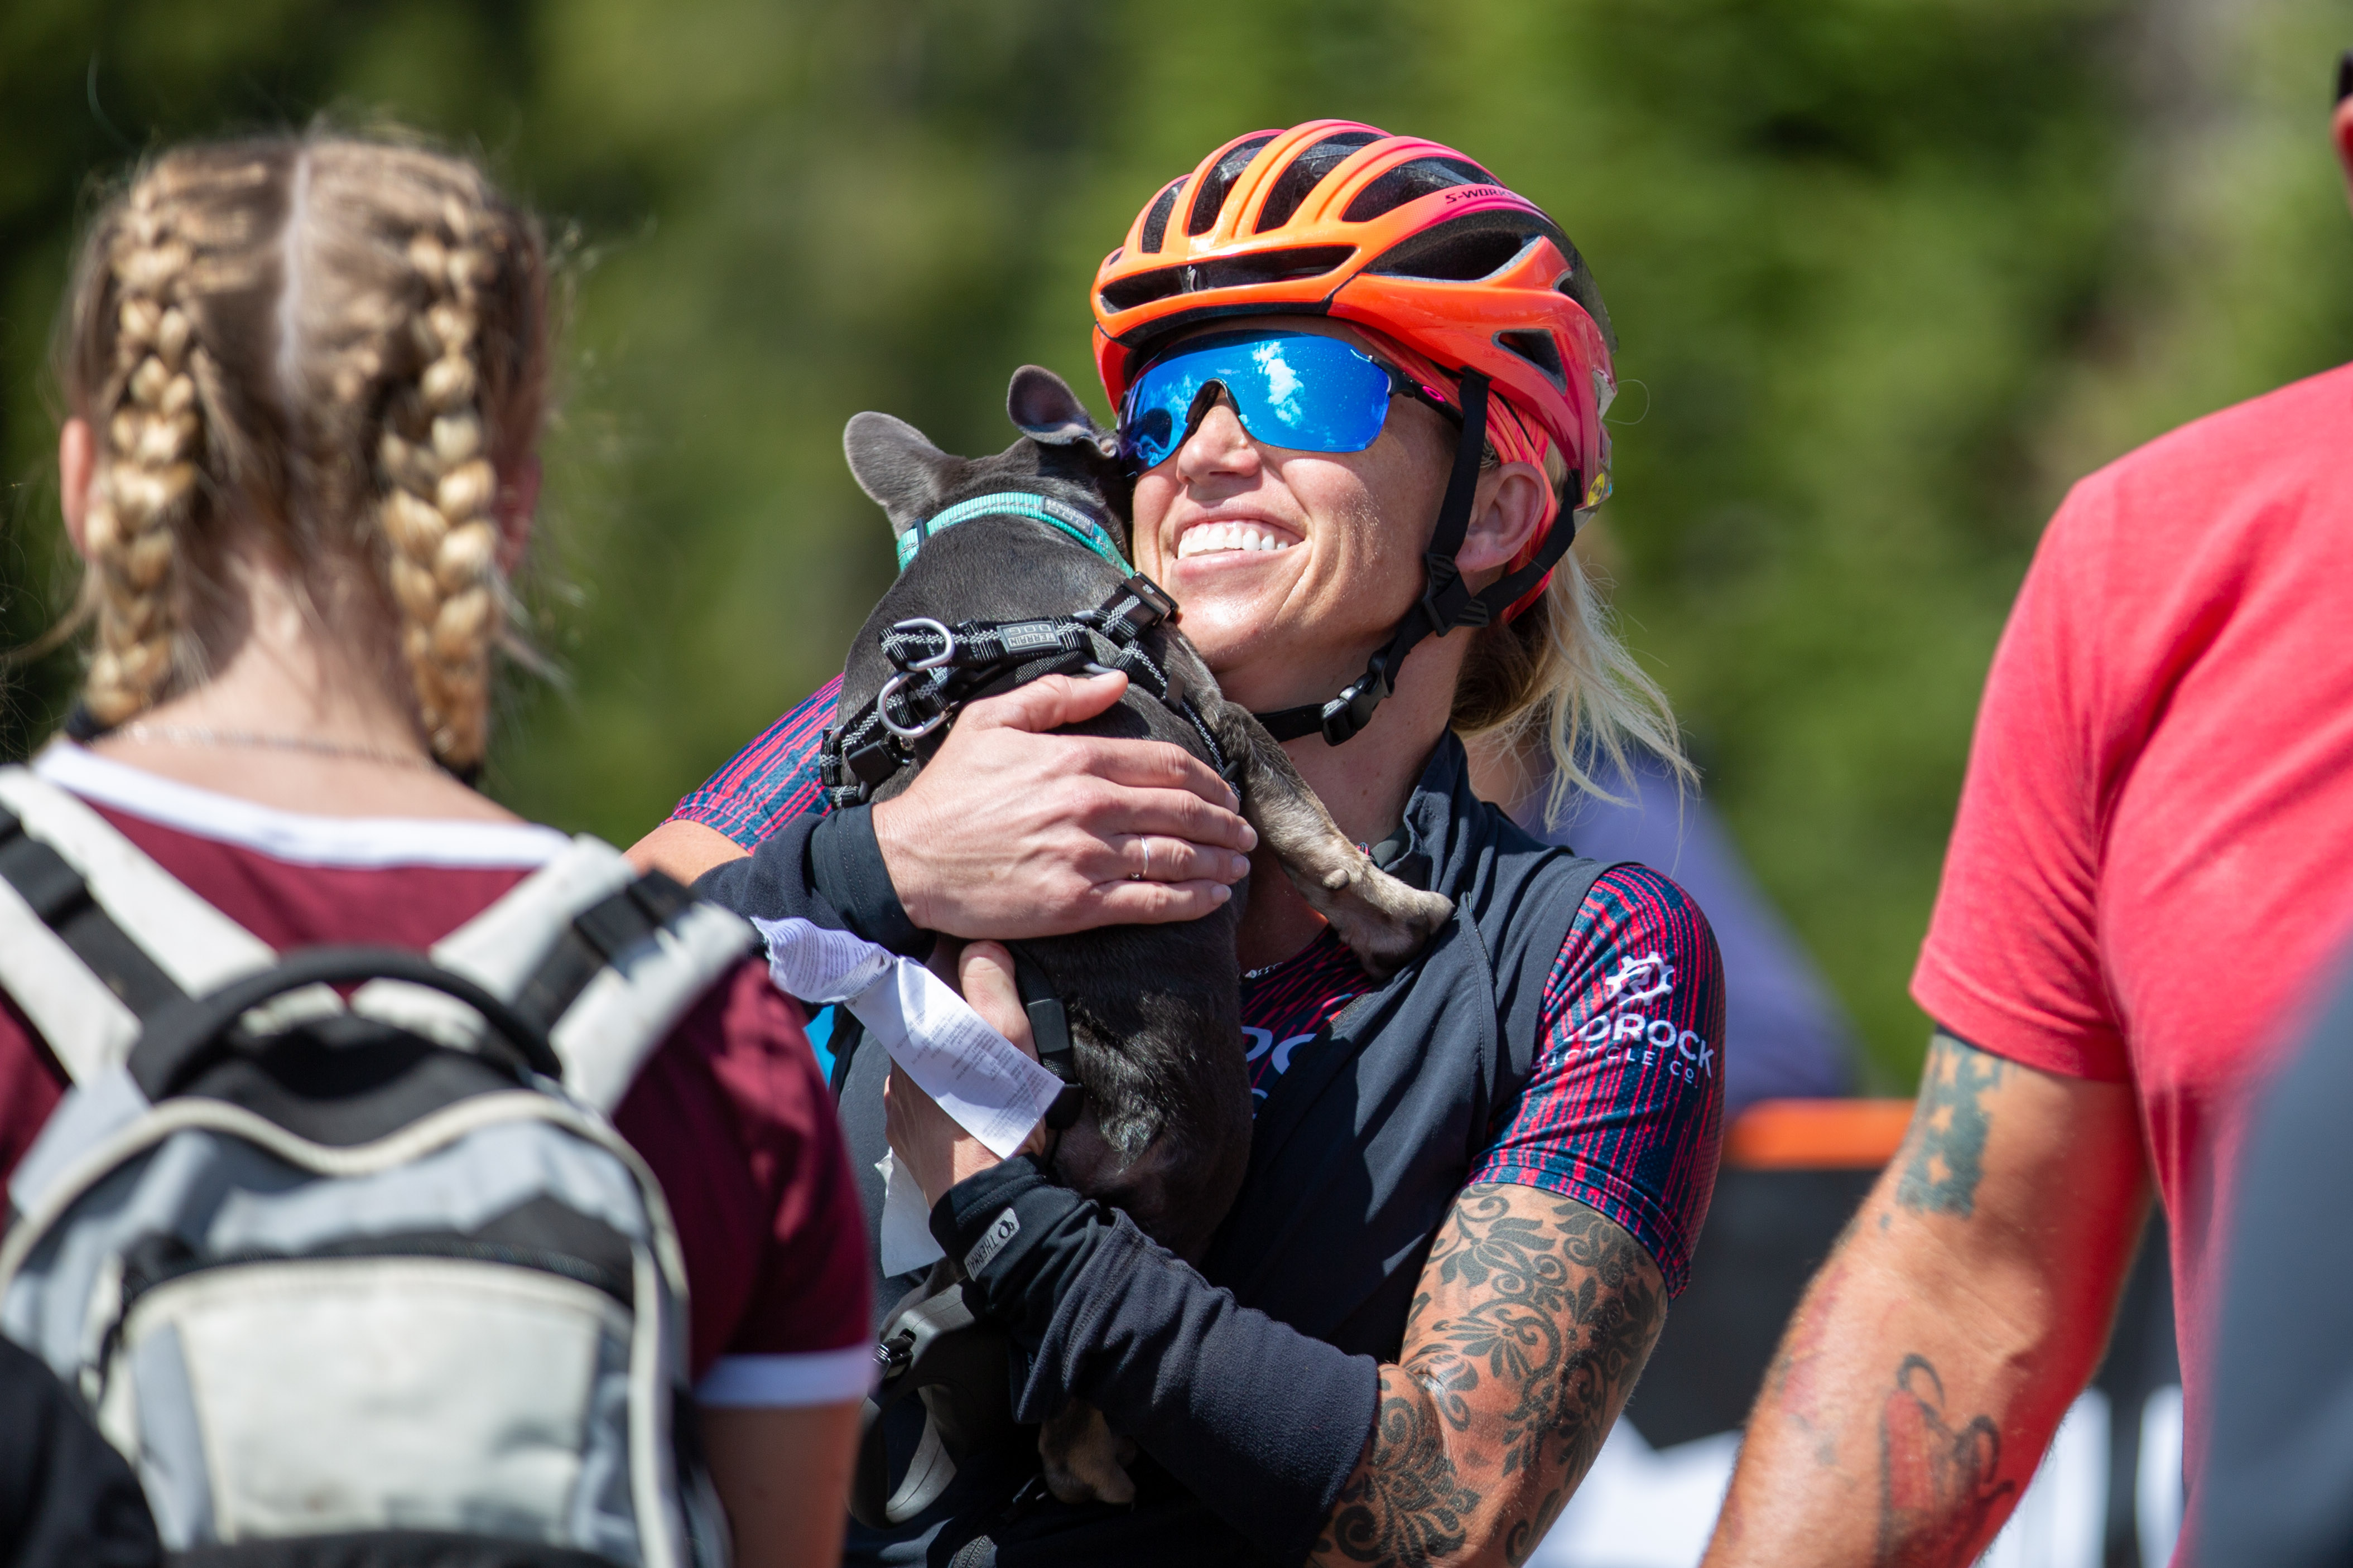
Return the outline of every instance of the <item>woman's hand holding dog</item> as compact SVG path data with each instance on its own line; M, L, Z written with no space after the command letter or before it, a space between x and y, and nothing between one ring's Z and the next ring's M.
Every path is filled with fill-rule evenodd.
M930 1205L934 1205L951 1186L998 1163L998 1156L951 1118L916 1084L894 1065L884 1089L888 1142L897 1158L904 1163ZM958 987L983 1019L1034 1060L1037 1055L1026 1013L1020 1003L1010 952L996 942L976 942L964 946L955 963ZM1048 1132L1042 1120L1032 1131L1018 1152L1042 1155L1048 1145Z
M1232 790L1212 770L1175 745L1158 742L1055 735L1047 732L1103 713L1125 693L1124 675L1084 679L1053 676L966 708L935 756L903 794L875 806L874 832L901 903L917 927L951 935L1013 940L1064 934L1106 925L1182 921L1200 918L1229 900L1257 841Z

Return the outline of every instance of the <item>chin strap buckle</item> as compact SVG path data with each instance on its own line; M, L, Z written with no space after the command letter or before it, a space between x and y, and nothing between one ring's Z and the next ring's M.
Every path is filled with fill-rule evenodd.
M1395 642L1373 655L1364 673L1322 708L1320 727L1328 745L1344 745L1369 723L1379 702L1393 694L1390 670L1401 654Z

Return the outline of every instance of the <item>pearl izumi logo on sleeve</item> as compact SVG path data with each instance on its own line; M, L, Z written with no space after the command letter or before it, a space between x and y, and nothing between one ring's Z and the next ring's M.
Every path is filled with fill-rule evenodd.
M994 1221L981 1238L968 1252L964 1259L965 1271L968 1277L976 1277L1013 1237L1017 1236L1020 1227L1017 1214L1009 1205Z

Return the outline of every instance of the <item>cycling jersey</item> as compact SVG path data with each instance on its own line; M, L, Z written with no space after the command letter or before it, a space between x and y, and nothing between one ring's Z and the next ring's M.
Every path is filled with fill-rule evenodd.
M853 1538L852 1560L912 1562L987 1530L1001 1563L1282 1562L1302 1558L1363 1452L1374 1418L1380 1362L1397 1360L1424 1257L1465 1185L1484 1179L1569 1193L1625 1226L1679 1288L1712 1186L1720 1126L1723 1001L1717 956L1704 920L1666 878L1635 867L1610 871L1532 839L1472 793L1461 744L1445 735L1408 802L1388 870L1454 900L1456 915L1405 972L1375 986L1316 942L1246 984L1243 1023L1269 1034L1248 1173L1231 1211L1197 1270L1150 1246L1124 1215L1073 1221L1054 1294L1013 1331L1024 1348L1016 1410L1029 1421L1084 1397L1140 1446L1134 1509L1005 1506L1037 1465L1026 1450L968 1465L913 1539ZM815 783L786 733L824 722L805 708L729 766L744 795L707 785L682 810L696 820L770 823L754 855L707 872L697 889L748 914L862 929L828 891L827 868L875 858L870 826L854 854L827 837L853 838L860 811L776 818L772 807ZM852 1058L840 1106L856 1163L882 1153L881 1052ZM994 1182L1037 1181L1027 1161L1008 1161ZM880 1184L860 1172L871 1225L879 1216Z
M1612 868L1596 882L1547 974L1537 1066L1520 1093L1500 1110L1488 1149L1467 1179L1529 1184L1587 1203L1628 1230L1654 1258L1672 1291L1681 1291L1714 1175L1709 1115L1721 1100L1723 986L1720 960L1703 915L1678 886L1659 872L1631 865ZM679 805L676 816L713 827L752 849L789 817L827 807L816 756L823 731L832 722L840 687L839 678L787 712ZM1328 929L1293 957L1243 975L1241 1008L1257 1101L1350 1001L1373 987L1351 953Z

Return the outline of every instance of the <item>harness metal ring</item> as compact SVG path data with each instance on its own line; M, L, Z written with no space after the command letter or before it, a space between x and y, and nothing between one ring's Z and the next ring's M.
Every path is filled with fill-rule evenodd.
M897 623L892 630L902 631L911 627L927 627L935 630L943 640L943 648L939 654L913 661L903 668L910 673L937 668L948 664L954 659L957 647L956 640L952 630L944 623L929 617L918 617ZM899 732L893 725L894 732Z
M949 715L944 709L916 727L910 727L900 724L890 714L888 703L898 689L913 678L912 672L895 675L886 681L876 700L876 715L887 731L903 740L916 740L927 735L947 721Z

